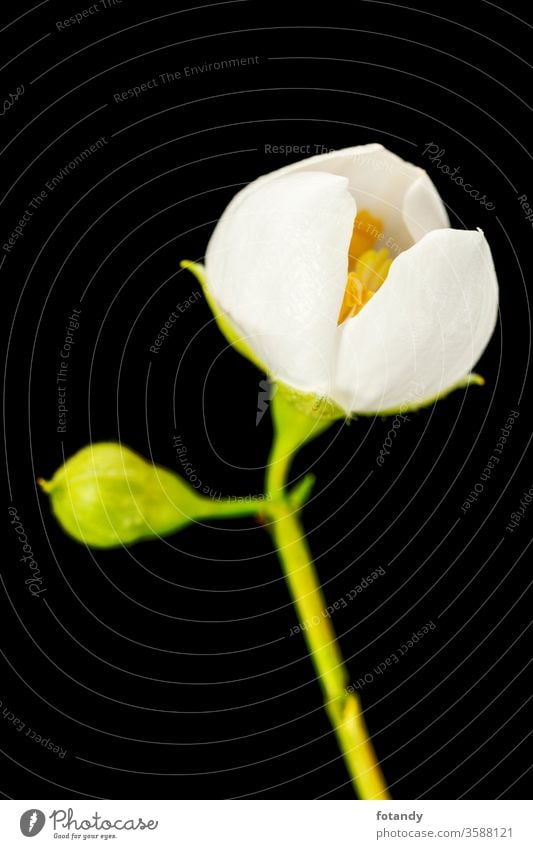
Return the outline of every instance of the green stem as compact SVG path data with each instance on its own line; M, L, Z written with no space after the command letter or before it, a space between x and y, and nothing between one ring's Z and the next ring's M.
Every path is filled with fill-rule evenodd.
M205 498L205 512L202 511L202 505L198 509L198 515L195 517L200 521L211 519L226 518L235 518L261 515L265 513L266 498L252 497L247 499L231 498L227 498L219 500Z
M366 727L358 695L347 691L349 678L327 609L326 602L319 584L311 556L297 512L278 503L272 516L271 532L317 677L323 692L326 711L334 730L355 790L361 799L386 799L390 797Z
M275 397L272 411L275 427L275 437L266 476L267 509L270 530L314 668L323 693L325 708L334 731L355 791L361 799L388 799L390 796L369 736L358 695L347 689L350 680L330 617L300 519L300 508L286 491L287 476L295 450L313 434L308 418L307 423L288 409L284 401Z

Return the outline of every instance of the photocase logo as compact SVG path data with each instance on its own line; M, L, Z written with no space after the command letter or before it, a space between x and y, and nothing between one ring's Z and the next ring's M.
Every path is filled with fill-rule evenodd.
M37 809L31 809L22 814L20 821L20 828L23 835L27 837L33 837L40 833L45 824L45 816L43 812Z
M270 402L274 396L277 390L277 385L271 382L267 379L263 379L259 382L258 401L256 419L256 426L258 426L269 407Z

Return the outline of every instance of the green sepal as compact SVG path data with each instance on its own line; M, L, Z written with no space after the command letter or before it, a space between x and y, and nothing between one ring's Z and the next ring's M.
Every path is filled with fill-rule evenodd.
M397 407L381 411L371 412L355 412L350 416L355 419L361 417L374 417L378 416L382 417L393 416L410 412L414 412L431 406L450 395L454 391L465 388L472 385L481 386L485 386L485 380L482 376L475 373L470 373L445 390L421 401L417 403L407 404L403 404Z
M313 393L300 391L281 382L277 379L246 343L238 329L234 326L227 314L220 310L209 289L204 266L188 260L182 260L179 265L193 274L201 285L203 293L221 332L236 351L250 360L253 364L267 375L271 381L275 383L280 392L296 411L315 421L320 421L322 430L335 420L347 418L347 414L330 398Z
M275 381L278 388L277 395L281 395L283 398L297 414L303 415L307 419L311 419L315 424L319 421L321 430L323 430L335 421L347 418L347 413L332 400L328 397L309 392L303 392L287 385L279 381Z
M278 390L273 396L271 403L271 413L277 440L280 446L278 450L293 453L313 438L319 435L338 419L347 417L345 413L328 399L313 395L299 392L281 383L277 383Z
M345 418L345 414L328 399L322 399L312 395L305 395L282 384L278 384L279 390L273 396L270 406L274 430L274 440L268 463L266 478L266 491L272 503L284 497L288 474L294 454L308 442L322 433L339 418Z
M227 315L219 309L212 296L208 286L204 266L187 260L180 261L180 266L193 274L201 285L204 296L212 312L218 327L229 343L242 355L251 361L256 367L268 374L268 369L246 343L239 332L233 325Z

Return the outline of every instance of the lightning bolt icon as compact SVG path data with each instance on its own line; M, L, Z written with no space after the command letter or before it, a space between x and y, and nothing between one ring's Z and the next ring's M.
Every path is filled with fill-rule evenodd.
M36 811L34 811L31 816L29 822L29 826L28 831L31 832L37 820L37 815Z

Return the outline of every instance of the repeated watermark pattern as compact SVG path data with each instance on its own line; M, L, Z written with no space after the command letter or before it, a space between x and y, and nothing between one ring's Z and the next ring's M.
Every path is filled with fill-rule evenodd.
M59 433L66 433L67 427L67 414L69 411L67 405L67 384L76 332L80 327L79 319L81 312L81 308L73 308L71 315L68 317L67 322L64 340L59 355L59 362L56 377L57 422L56 431Z
M421 643L425 636L436 630L436 624L431 620L409 636L409 638L394 651L372 669L368 671L354 682L346 687L346 693L353 693L362 689L366 686L373 683L377 677L381 676L390 668L398 664L406 655L413 648Z
M266 378L259 381L256 418L256 426L258 426L269 408L271 401L276 393L278 388L277 384L270 381Z
M67 754L68 750L55 742L50 736L43 735L30 726L14 712L7 707L0 698L0 707L2 710L2 716L3 720L22 736L40 746L55 755L60 759L64 759Z
M186 312L201 299L201 294L199 290L194 290L189 297L177 303L174 310L169 314L165 322L161 327L157 335L150 346L149 351L155 354L158 354L162 346L168 337L172 329L181 315Z
M461 166L458 165L452 166L443 161L447 151L437 143L433 142L428 142L421 154L427 157L429 161L439 172L447 176L456 185L463 189L465 193L478 202L482 206L489 211L495 211L495 204L487 198L486 194L482 194L481 190L475 187L469 182L467 182L461 173Z
M410 416L403 412L398 412L393 418L382 446L376 459L377 465L382 467L385 462L386 458L390 455L390 451L393 445L393 442L397 437L398 432L403 423L410 420ZM408 406L405 406L405 410L407 410Z
M16 105L25 93L25 87L23 83L17 86L13 92L9 92L2 100L0 106L0 117L3 117L9 113Z
M164 71L153 77L142 81L126 89L114 92L112 96L115 104L123 103L133 99L137 99L148 92L171 85L181 81L199 77L205 74L236 69L243 67L257 65L263 60L258 56L241 56L222 59L197 65L188 65L178 69Z
M399 430L403 423L410 421L410 416L406 414L408 410L412 409L423 400L423 385L415 381L413 381L408 392L406 401L402 403L393 417L382 446L376 458L376 462L379 467L383 466L392 449L394 442L397 438Z
M72 15L66 18L55 21L56 31L63 32L79 25L105 11L118 8L123 5L123 0L98 0L95 3L78 11Z
M500 462L507 441L510 436L512 428L519 415L519 411L511 410L504 425L500 430L498 440L480 475L478 480L469 493L461 506L461 510L464 516L478 500L485 490L485 485L491 478L494 470Z
M187 447L184 443L181 434L174 434L173 439L173 446L175 450L176 458L183 473L187 478L190 485L195 489L215 501L228 501L236 503L241 503L262 502L270 500L271 496L267 494L238 496L232 495L224 495L221 491L214 488L203 482L192 462L188 458L188 452Z
M108 144L108 140L106 136L101 136L77 154L73 158L63 165L59 171L45 181L43 188L33 195L7 239L3 242L2 247L6 254L11 253L15 247L25 235L28 225L34 216L50 196L64 180L68 176L88 160L92 156Z
M295 155L304 157L307 156L320 155L333 152L333 148L330 148L322 144L268 144L264 143L263 152L268 155L273 155L290 156Z
M365 577L341 597L314 616L309 619L299 623L291 628L289 636L294 636L306 631L312 627L316 627L322 619L330 618L333 613L345 608L369 587L386 574L386 570L383 566L379 566Z
M529 489L523 492L520 500L519 505L513 513L511 513L510 520L506 526L506 530L513 533L523 519L527 510L533 499L533 484Z
M9 505L8 510L11 525L22 549L23 554L19 559L22 564L25 571L25 576L24 583L27 587L31 595L35 598L41 597L46 591L46 588L42 574L27 533L17 509L14 505Z
M524 193L517 197L524 215L525 220L533 226L533 208L529 202L528 195Z

